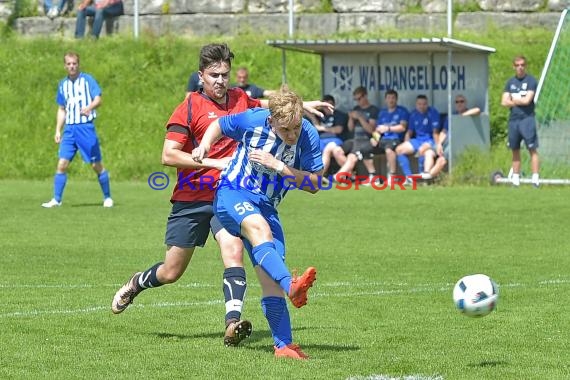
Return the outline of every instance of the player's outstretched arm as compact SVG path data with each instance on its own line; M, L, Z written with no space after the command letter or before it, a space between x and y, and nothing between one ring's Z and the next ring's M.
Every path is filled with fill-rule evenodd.
M229 158L217 159L212 159L206 158L199 162L193 159L192 154L182 151L184 145L179 142L173 140L165 139L163 146L162 159L162 165L185 169L190 169L213 168L220 170L224 169L228 162Z
M192 156L193 160L197 162L201 162L208 154L212 145L222 137L222 132L221 127L218 120L214 120L209 126L203 136L199 146L195 148L192 152Z

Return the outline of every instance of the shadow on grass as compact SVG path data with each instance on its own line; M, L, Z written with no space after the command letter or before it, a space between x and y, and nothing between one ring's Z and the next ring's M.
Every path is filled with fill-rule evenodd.
M467 365L472 368L483 367L496 367L510 364L506 361L502 360L485 360L478 363L474 363Z
M87 203L73 204L69 207L75 208L80 207L102 207L102 202L98 202L100 203Z
M273 343L271 333L269 330L264 330L254 329L252 335L241 343L239 348L250 350L268 352L272 352L271 345L267 346L266 345L256 346L251 345L251 343L260 342L264 342ZM167 333L152 333L149 335L153 335L163 339L182 340L197 339L211 339L222 342L223 336L223 330L219 332L211 333L181 334ZM340 352L347 351L359 351L361 347L353 345L340 345L318 344L302 344L302 347L308 349L315 349L319 350ZM302 327L294 329L294 332L298 332L304 330L308 330L308 328ZM314 332L314 327L310 329Z

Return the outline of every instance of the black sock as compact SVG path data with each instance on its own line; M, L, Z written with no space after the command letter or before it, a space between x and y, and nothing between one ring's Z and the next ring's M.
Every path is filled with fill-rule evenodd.
M225 301L226 311L225 319L226 323L230 320L241 320L241 314L247 286L246 281L246 273L243 267L233 267L225 269L223 276L223 289Z
M163 284L159 282L156 276L157 268L164 263L161 262L156 264L152 267L142 273L138 280L138 286L142 289L153 288L162 286Z

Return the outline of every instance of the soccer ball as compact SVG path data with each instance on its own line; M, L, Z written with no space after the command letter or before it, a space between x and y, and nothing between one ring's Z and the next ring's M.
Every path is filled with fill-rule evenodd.
M453 298L456 308L464 315L471 317L482 317L487 315L495 309L498 298L498 288L495 282L489 276L482 274L473 274L461 278L455 285L453 292Z

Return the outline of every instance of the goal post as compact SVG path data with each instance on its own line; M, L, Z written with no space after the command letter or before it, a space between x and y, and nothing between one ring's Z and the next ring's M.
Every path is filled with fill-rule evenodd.
M535 96L536 112L540 149L541 160L553 169L561 165L567 165L570 160L570 39L570 16L567 9L562 11L556 31L545 63L543 68Z

